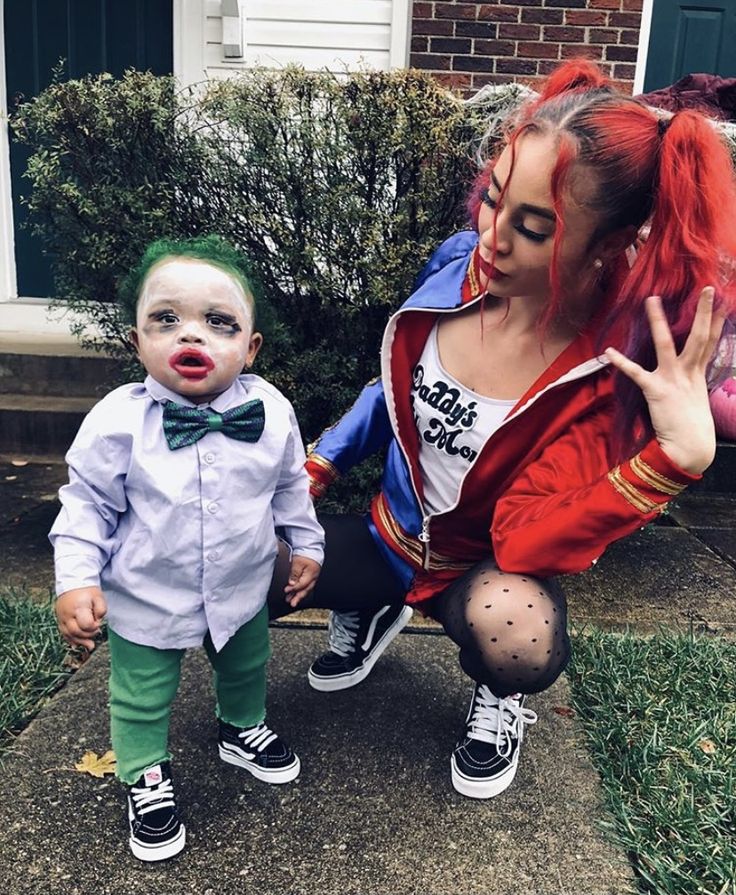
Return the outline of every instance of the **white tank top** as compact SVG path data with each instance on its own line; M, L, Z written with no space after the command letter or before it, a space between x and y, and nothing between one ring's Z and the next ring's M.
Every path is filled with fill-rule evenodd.
M462 479L487 439L494 433L517 402L517 399L501 400L484 397L461 384L441 366L437 338L438 327L435 323L413 373L411 400L419 438L419 464L424 486L425 512L438 514L456 503Z

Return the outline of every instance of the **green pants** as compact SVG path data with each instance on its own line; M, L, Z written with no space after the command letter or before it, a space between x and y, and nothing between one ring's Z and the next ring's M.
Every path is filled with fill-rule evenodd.
M130 642L109 630L109 643L111 664L109 685L110 693L110 717L112 746L117 759L117 777L127 784L134 784L146 768L169 759L168 742L170 710L178 689L183 649L159 649ZM257 725L265 716L266 666L270 653L267 606L240 628L219 652L215 650L208 632L203 644L214 671L214 683L217 700L216 715L222 720L240 727Z

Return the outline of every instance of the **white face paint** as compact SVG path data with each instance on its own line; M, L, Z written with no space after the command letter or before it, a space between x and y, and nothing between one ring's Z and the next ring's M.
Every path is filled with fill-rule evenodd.
M251 328L253 320L253 305L252 298L246 295L240 282L219 267L200 260L178 257L164 258L151 269L142 286L137 308L137 325L141 326L141 313L148 314L147 307L153 300L164 301L187 295L205 294L211 296L218 296L237 305L241 305L242 312L248 320Z
M137 310L137 325L131 334L140 358L148 373L163 385L197 403L208 402L227 389L241 372L252 364L262 341L260 334L253 332L253 303L237 280L221 269L204 261L178 257L161 260L151 269L143 284Z

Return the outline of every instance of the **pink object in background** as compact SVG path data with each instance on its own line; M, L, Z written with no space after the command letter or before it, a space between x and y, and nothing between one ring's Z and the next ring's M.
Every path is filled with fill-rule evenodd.
M736 441L736 376L727 379L710 393L710 404L718 436L730 440Z

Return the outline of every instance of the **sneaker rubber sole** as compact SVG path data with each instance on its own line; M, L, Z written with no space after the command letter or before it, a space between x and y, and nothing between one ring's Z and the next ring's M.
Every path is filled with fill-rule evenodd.
M219 743L218 746L220 758L225 762L245 769L258 779L273 784L283 784L293 781L300 774L300 759L295 754L293 763L283 768L273 769L263 768L239 754L237 750L229 748L227 744Z
M333 692L351 688L364 680L370 673L377 660L394 639L409 622L413 614L411 606L405 606L401 613L390 627L385 631L368 658L351 672L327 677L315 674L311 667L308 672L308 680L311 687L316 690L323 692Z
M186 842L186 833L184 825L181 825L176 837L173 839L161 845L147 845L138 841L131 836L129 840L129 846L134 856L140 860L146 862L155 862L171 858L178 854L184 849Z
M469 777L461 773L455 761L455 755L451 756L451 778L454 789L462 795L476 799L488 799L501 794L512 784L517 772L519 755L518 749L513 763L502 773L492 778L481 779Z

